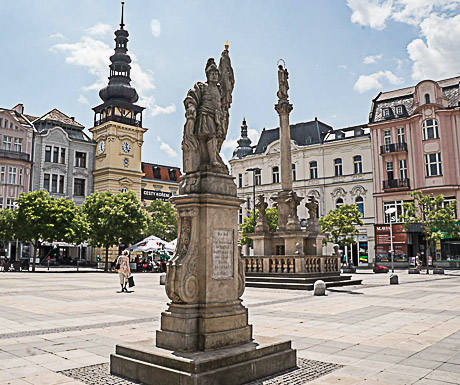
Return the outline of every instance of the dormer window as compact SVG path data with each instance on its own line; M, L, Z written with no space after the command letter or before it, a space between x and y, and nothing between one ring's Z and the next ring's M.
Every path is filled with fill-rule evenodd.
M400 106L396 106L395 109L396 115L403 115L404 110L402 105L398 105Z
M391 109L389 108L383 108L382 110L382 114L384 118L389 118L391 115Z
M170 180L175 181L177 181L177 177L176 170L174 169L169 169L169 176Z
M364 133L364 131L362 127L358 127L360 128L356 128L354 131L354 136L362 136Z
M335 138L338 139L343 139L344 137L344 133L341 131L337 131L335 134Z

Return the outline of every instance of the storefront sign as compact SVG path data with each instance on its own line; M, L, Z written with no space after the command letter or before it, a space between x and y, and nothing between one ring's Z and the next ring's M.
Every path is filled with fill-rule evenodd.
M390 259L389 251L391 247L390 225L386 224L375 225L376 253L376 262L388 262ZM392 230L393 239L394 259L396 261L407 261L407 235L402 224L394 224Z
M169 199L172 195L172 193L170 192L145 189L141 189L141 199L144 200L154 200L169 201Z

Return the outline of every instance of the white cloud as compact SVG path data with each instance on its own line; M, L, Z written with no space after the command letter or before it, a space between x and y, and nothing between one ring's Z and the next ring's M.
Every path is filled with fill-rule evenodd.
M159 20L157 19L152 19L150 24L151 28L152 35L155 37L159 37L161 32L161 25Z
M58 32L56 33L50 34L49 37L51 39L64 40L65 38L65 37L62 33Z
M419 25L422 20L434 14L448 13L455 10L460 4L460 0L397 0L397 6L392 16L393 19L397 21L413 25Z
M89 106L89 102L88 100L85 96L80 94L78 100L79 103L84 104L88 104Z
M389 0L379 1L381 0L347 0L347 6L352 9L351 21L358 24L380 30L384 29L386 25L386 21L391 14L393 1Z
M380 71L369 75L361 75L356 82L353 88L360 93L363 93L374 89L381 90L383 86L381 82L383 80L387 81L393 85L401 84L403 80L388 70L384 71Z
M373 55L367 56L363 59L363 63L366 64L374 64L384 56L381 54L377 54L379 55Z
M84 90L99 90L107 85L108 81L110 58L114 51L112 47L102 40L93 37L88 35L83 35L80 40L73 43L63 43L55 44L50 47L51 51L58 54L63 53L66 63L78 66L86 69L94 78L93 82L83 87ZM175 105L170 105L166 107L161 107L156 104L155 98L151 93L155 88L154 80L152 72L143 68L137 60L136 56L131 52L129 52L132 60L131 67L131 74L132 84L136 89L139 95L139 104L149 109L153 116L161 114L169 114L175 111ZM94 33L103 31L102 24L98 24L86 30L87 33Z
M112 33L113 29L110 25L102 23L99 23L95 25L86 29L85 32L86 32L91 35L96 36L103 36Z
M445 77L458 75L460 72L460 68L458 64L460 61L460 15L453 17L445 17L433 15L424 20L420 26L422 38L415 39L407 45L407 50L410 58L413 62L412 71L412 78L418 80L429 78L436 80Z
M160 150L167 154L170 157L174 158L178 156L178 154L170 145L163 141L161 137L157 136L157 140L160 144Z

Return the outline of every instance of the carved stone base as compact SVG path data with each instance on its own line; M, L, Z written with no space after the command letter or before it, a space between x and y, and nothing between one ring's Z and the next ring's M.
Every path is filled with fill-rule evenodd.
M249 342L252 338L252 328L248 323L247 309L241 305L241 300L234 304L218 304L202 306L198 305L176 304L170 304L168 310L162 313L161 318L161 330L157 331L156 341L158 347L178 351L205 351Z
M290 190L284 190L279 192L277 196L270 199L276 202L278 210L278 230L300 231L301 227L299 219L297 213L297 208L303 198L299 197L294 191Z
M296 367L296 351L292 349L290 341L278 341L266 338L258 338L256 343L254 342L215 351L191 353L180 353L169 350L154 348L152 342L120 345L116 345L116 353L110 356L110 372L148 385L240 385Z
M218 173L210 171L202 171L188 174L181 179L179 190L179 194L201 194L206 193L224 195L232 196L236 197L237 189L232 176L225 174Z

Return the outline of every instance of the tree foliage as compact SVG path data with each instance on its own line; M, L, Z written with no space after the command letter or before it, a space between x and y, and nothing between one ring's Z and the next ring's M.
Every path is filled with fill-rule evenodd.
M349 246L355 243L354 235L358 235L359 231L357 227L363 225L363 221L360 219L362 215L358 209L356 204L345 204L337 208L330 211L322 218L319 219L319 223L321 227L321 231L327 235L323 241L324 245L328 242L339 243L345 246Z
M16 219L16 212L10 209L0 209L0 240L7 241L11 241L17 238L15 229Z
M122 243L127 245L135 242L143 237L149 220L146 212L141 206L140 202L132 191L118 193L106 192L97 192L87 197L83 205L83 209L89 226L89 241L93 246L104 247L106 252L105 265L105 270L108 271L108 249L113 246Z
M443 195L434 196L433 194L425 194L420 191L414 191L409 193L413 200L404 204L404 213L402 217L406 231L411 224L418 224L422 226L427 243L427 250L430 251L432 244L446 236L452 238L460 237L460 227L457 222L456 217L456 202L446 202Z
M147 231L148 235L153 235L169 242L177 238L177 213L173 205L169 202L163 202L155 199L146 209L150 215Z
M241 226L241 234L240 245L247 245L252 246L252 240L248 236L248 234L254 233L254 218L252 210L249 217L244 217ZM269 227L269 231L273 232L276 230L278 222L278 213L276 207L266 208L266 212L267 222ZM256 221L259 214L259 210L256 210Z

